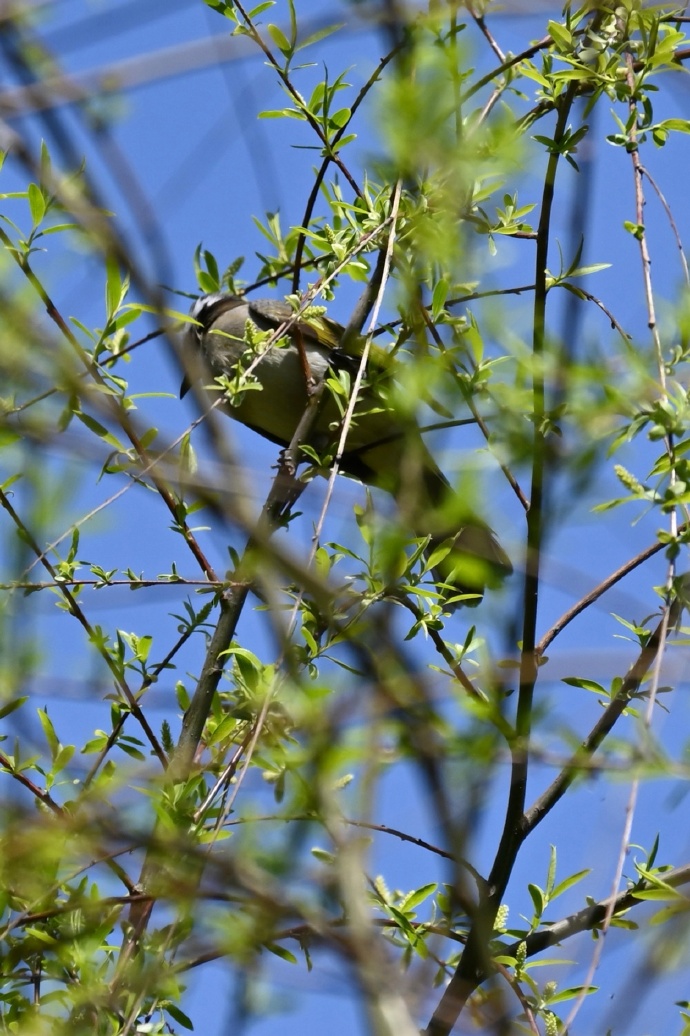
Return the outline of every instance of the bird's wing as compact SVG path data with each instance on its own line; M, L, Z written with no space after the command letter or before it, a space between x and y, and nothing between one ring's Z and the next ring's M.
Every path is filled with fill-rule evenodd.
M294 321L295 314L293 308L285 301L270 299L261 299L257 300L248 300L249 313L252 318L258 317L276 328L285 321L294 320L292 327L308 340L328 349L337 350L341 340L344 329L340 324L324 315L310 315L306 318L301 317Z

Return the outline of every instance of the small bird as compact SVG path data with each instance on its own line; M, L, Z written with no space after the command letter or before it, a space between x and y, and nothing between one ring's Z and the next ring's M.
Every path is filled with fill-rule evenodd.
M362 339L345 343L343 326L324 315L309 314L295 319L294 309L286 302L270 299L251 300L224 292L199 297L190 311L193 319L185 336L190 376L198 379L208 368L213 376L234 378L252 362L251 380L261 388L249 387L223 407L229 415L283 448L289 445L308 404L308 378L314 386L327 376L340 376L340 382L348 385L348 373L353 379L361 359ZM389 399L394 394L393 365L385 351L377 347L369 358L367 378L359 398L340 464L341 473L392 493L415 536L430 536L427 555L444 545L448 553L435 562L434 576L456 595L473 595L462 603L477 604L486 588L497 588L512 571L512 565L490 528L464 505L434 461L414 420L403 418ZM308 444L322 455L336 447L346 403L327 387L310 434ZM275 332L285 321L292 321L286 333L288 344L253 347L250 343L258 332ZM181 395L187 391L190 379L184 378Z

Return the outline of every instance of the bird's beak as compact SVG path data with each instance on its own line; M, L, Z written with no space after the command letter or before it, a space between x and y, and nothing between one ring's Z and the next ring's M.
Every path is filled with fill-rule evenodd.
M186 395L189 390L191 386L191 382L189 376L185 375L181 383L179 393L181 400Z

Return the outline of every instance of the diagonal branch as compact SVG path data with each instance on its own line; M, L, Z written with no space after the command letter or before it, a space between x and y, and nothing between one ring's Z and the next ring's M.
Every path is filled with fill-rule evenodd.
M658 889L659 885L651 881L641 881L625 891L587 907L559 921L549 925L547 929L535 932L501 950L502 955L515 956L520 945L525 945L527 958L533 957L547 949L562 942L583 931L593 930L603 923L607 915L617 917L629 910L646 902L642 895L645 891ZM660 875L663 885L678 888L690 882L690 864L685 865Z
M105 662L113 677L115 682L132 713L140 724L155 754L165 770L168 764L167 757L154 732L139 705L136 697L129 687L122 671L115 663L109 652L89 622L77 600L63 580L59 579L58 574L43 552L35 539L12 505L4 491L0 488L0 505L7 511L23 539L40 559L43 566L50 575L52 580L57 583L68 610L78 621Z
M527 836L544 818L562 797L582 771L582 766L587 764L591 757L602 743L629 704L632 697L638 690L657 657L664 650L666 630L673 628L680 619L683 605L677 598L671 604L628 672L617 694L607 707L584 741L549 787L525 813L521 826L523 838Z
M533 444L530 507L527 513L527 549L523 604L523 621L520 681L515 731L511 748L512 761L510 786L503 830L489 879L491 892L476 912L461 959L430 1020L425 1036L449 1036L469 996L486 977L490 967L488 949L496 914L525 835L522 822L527 782L529 757L527 749L531 726L532 701L537 677L536 632L543 522L544 482L546 471L546 456L544 351L546 343L547 261L556 176L560 155L558 146L565 133L576 91L575 84L571 84L559 100L558 115L544 181L536 251L533 344Z

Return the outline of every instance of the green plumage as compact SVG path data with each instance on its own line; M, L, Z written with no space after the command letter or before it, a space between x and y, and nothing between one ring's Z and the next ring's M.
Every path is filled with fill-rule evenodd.
M417 424L402 421L387 401L387 386L393 387L386 353L378 349L369 364L375 387L366 386L360 396L341 461L341 472L392 493L415 535L432 537L429 551L450 540L451 550L437 565L436 576L459 593L482 594L486 586L497 587L513 568L488 525L465 509L426 448ZM226 406L228 414L284 448L290 443L307 404L307 375L297 342L300 338L312 380L317 382L329 373L349 372L353 378L358 364L357 341L345 353L340 347L344 328L324 315L297 321L289 330L289 346L268 348L253 371L262 391L246 390L237 406ZM289 304L275 300L252 300L221 294L202 297L191 311L198 325L189 328L188 343L201 355L213 374L233 377L239 360L248 353L246 337L248 321L261 331L274 331L294 315ZM309 441L320 454L332 451L339 438L342 411L328 391L318 413ZM458 515L455 527L447 527L448 514Z

